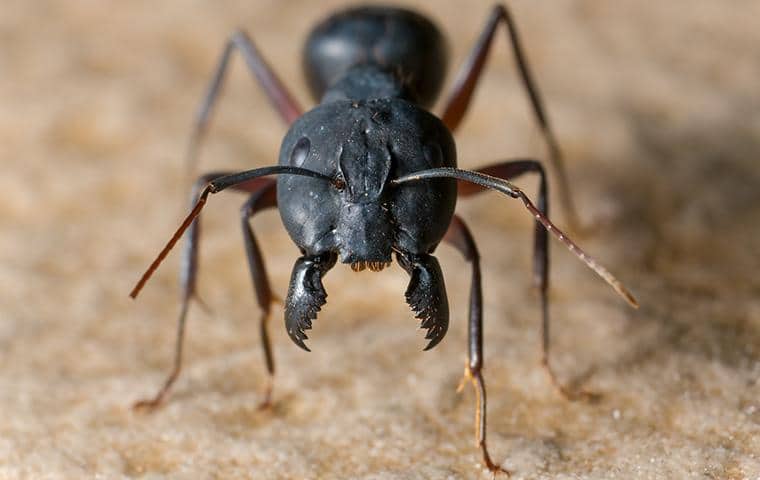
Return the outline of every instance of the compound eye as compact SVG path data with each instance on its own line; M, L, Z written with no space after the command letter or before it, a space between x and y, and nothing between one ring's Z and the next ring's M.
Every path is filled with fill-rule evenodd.
M308 138L303 137L298 140L291 153L290 159L290 163L292 166L301 167L305 161L308 157L310 150L310 142Z

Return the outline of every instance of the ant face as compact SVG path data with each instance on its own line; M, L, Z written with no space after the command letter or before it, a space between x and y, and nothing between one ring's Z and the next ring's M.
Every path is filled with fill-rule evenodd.
M331 184L306 177L283 176L278 179L278 198L283 222L294 241L306 253L315 255L330 251L338 253L342 263L350 263L356 271L367 267L377 271L390 262L392 252L427 253L440 241L450 220L455 202L455 183L446 179L394 187L389 183L393 178L427 168L455 165L454 143L449 134L436 118L410 103L397 99L380 99L363 101L342 100L324 104L307 113L294 124L282 144L280 164L300 167L320 172L337 180Z

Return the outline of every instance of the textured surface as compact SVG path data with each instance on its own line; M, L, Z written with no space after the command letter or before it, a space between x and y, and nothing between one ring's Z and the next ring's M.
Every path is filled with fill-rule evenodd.
M310 26L337 2L132 2L4 0L0 20L0 192L0 478L357 478L390 479L486 478L472 441L473 392L455 393L465 353L466 265L450 248L439 249L451 299L452 324L446 339L433 351L422 353L423 337L402 296L408 279L398 266L375 274L336 267L324 281L330 297L311 334L311 354L294 347L281 327L282 309L274 309L273 332L278 369L274 411L256 411L265 377L256 324L258 315L245 266L237 210L243 199L233 194L213 199L207 210L200 289L212 312L191 311L185 371L168 406L153 415L133 414L131 402L154 392L169 368L176 312L178 255L172 255L136 304L126 293L182 216L186 190L181 158L194 109L226 35L244 25L305 104L307 92L299 70L301 44ZM760 235L760 119L759 2L676 1L672 2L598 1L529 2L512 1L528 53L566 152L575 196L591 232L580 240L637 293L643 307L635 313L555 242L552 296L554 357L560 376L604 395L598 404L569 403L556 396L539 366L538 309L530 284L530 218L517 203L488 195L457 206L480 240L484 266L491 451L518 478L680 478L757 479L760 475L760 256L757 248ZM510 156L544 155L501 34L472 110L457 138L462 166L472 167ZM202 168L241 168L274 163L284 129L237 62L201 161ZM448 33L456 64L477 36L490 3L443 1L423 7ZM277 291L282 295L296 253L273 212L255 221Z

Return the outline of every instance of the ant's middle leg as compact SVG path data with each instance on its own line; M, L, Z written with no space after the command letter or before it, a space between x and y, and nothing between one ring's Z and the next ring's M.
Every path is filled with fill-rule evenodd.
M231 35L226 44L214 72L213 76L197 112L186 155L186 162L191 171L195 167L199 147L207 129L212 111L220 93L229 65L232 52L236 49L241 53L250 72L261 86L270 102L282 118L288 125L302 115L302 109L284 84L268 64L245 31L239 30Z
M537 122L548 147L550 162L557 175L560 195L567 220L572 229L577 230L580 226L571 195L562 153L553 131L537 85L532 76L517 30L516 24L508 8L502 4L496 4L492 9L480 37L457 74L449 97L446 101L441 118L445 125L453 132L458 127L468 108L485 64L499 24L503 22L506 26L509 40L523 85L528 95Z
M582 390L576 391L562 384L558 379L551 365L549 353L550 347L550 321L548 297L549 275L549 258L548 231L537 221L535 222L533 263L534 269L534 284L539 292L542 315L541 331L542 347L542 365L545 369L553 386L564 397L571 400L595 398L594 394ZM540 178L537 202L537 209L548 217L548 191L546 175L542 164L535 160L526 159L500 162L475 171L506 180L511 180L525 173L537 173ZM487 188L471 183L458 181L458 196L467 197L485 191Z
M139 400L133 404L133 408L151 410L159 406L164 402L181 371L183 354L184 338L186 319L190 303L193 298L197 299L196 284L198 268L198 255L200 236L200 216L193 221L188 230L186 242L182 251L180 273L181 297L180 311L177 322L177 330L175 343L173 367L159 391L151 398ZM258 178L251 181L239 184L233 187L237 190L248 192L255 196L257 192L264 190L271 190L275 181L267 178ZM213 172L202 176L194 183L190 198L191 207L196 203L201 192L210 181L234 172Z

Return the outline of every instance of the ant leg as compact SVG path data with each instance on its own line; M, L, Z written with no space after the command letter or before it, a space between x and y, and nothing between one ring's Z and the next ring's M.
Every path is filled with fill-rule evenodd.
M256 295L257 302L261 310L260 323L260 332L268 378L263 400L260 404L260 408L268 408L271 404L274 379L275 367L268 327L271 305L276 299L272 292L262 255L251 226L250 219L258 212L268 208L276 207L277 203L276 194L276 180L266 179L267 183L249 197L241 209L241 223L249 268Z
M199 218L196 218L189 227L187 239L182 254L180 273L181 295L181 305L177 325L173 366L164 383L154 397L137 401L133 404L133 408L137 410L141 409L152 410L161 405L165 400L181 372L186 319L191 299L197 298L196 285L198 261L198 249L200 237L200 225ZM191 207L196 203L200 194L211 181L229 174L231 172L215 172L202 175L193 185L190 203ZM251 181L239 184L234 188L245 191L256 191L272 179L258 178Z
M282 82L267 63L246 32L239 30L232 34L225 46L209 85L197 112L186 155L186 161L191 171L196 164L199 147L207 129L211 114L222 87L232 52L237 49L243 57L250 72L256 79L273 106L285 122L289 125L302 114L302 109Z
M572 229L577 230L580 226L576 210L570 192L569 184L562 153L551 126L539 91L528 66L527 60L522 48L515 21L507 7L502 4L497 4L492 9L480 37L456 76L450 96L447 100L441 119L452 132L458 127L468 108L489 53L498 25L503 22L507 27L510 44L516 61L521 80L530 100L533 111L549 150L549 158L558 178L560 196L568 222Z
M584 391L574 391L560 383L552 367L549 359L550 339L550 320L548 298L549 270L549 260L548 231L536 220L534 236L534 285L539 291L542 315L541 331L542 345L542 365L545 369L554 388L564 397L569 400L594 398L594 394ZM539 211L548 217L548 194L547 181L544 169L540 162L533 160L515 160L494 164L475 171L506 180L511 180L525 173L539 173L540 179L537 206ZM471 183L458 181L458 195L466 197L484 191L485 187Z
M140 400L133 404L133 409L140 409L153 410L164 402L181 371L186 319L191 298L196 297L196 284L198 257L198 244L200 237L200 224L197 218L190 226L187 235L187 241L182 252L180 272L181 296L181 305L177 325L174 355L173 367L164 383L154 397ZM190 198L190 206L194 205L198 198L201 190L213 179L223 176L229 172L214 172L199 177L193 186Z
M482 289L481 284L480 257L474 240L468 228L460 217L455 214L443 240L449 243L462 253L465 259L471 263L472 269L469 309L468 334L468 361L465 368L465 375L459 389L463 388L465 381L471 381L475 389L477 398L476 417L476 441L482 452L483 462L494 475L500 472L511 474L492 461L487 448L486 439L486 389L482 373L483 359Z

